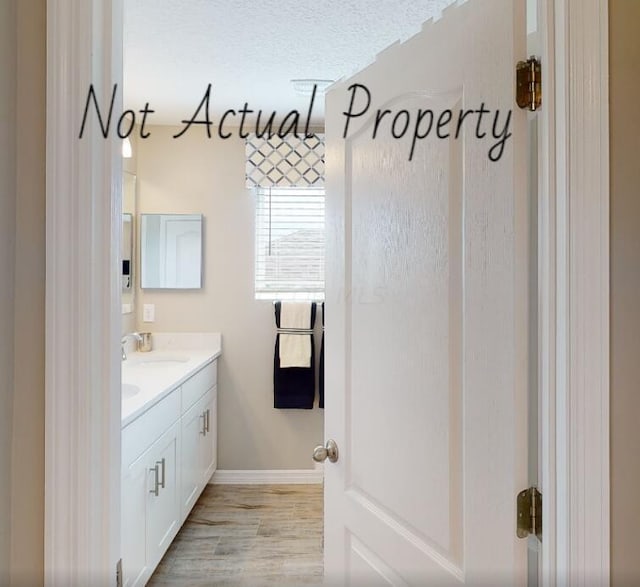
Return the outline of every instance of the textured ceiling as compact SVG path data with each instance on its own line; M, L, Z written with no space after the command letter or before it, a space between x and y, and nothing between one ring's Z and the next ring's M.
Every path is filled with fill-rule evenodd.
M298 98L289 81L296 78L337 79L355 72L370 63L378 52L397 40L407 38L418 31L422 23L440 12L451 0L237 0L125 0L125 106L140 110L148 100L156 111L150 119L150 123L179 124L180 120L191 117L201 100L208 83L213 83L212 110L214 117L228 108L240 109L246 100L253 107L267 111L277 110L283 116L291 109L308 110L309 98ZM322 99L314 115L315 123L323 120Z

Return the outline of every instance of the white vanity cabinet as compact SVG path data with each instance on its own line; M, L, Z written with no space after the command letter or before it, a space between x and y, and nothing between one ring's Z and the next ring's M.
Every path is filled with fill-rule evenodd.
M215 471L217 424L216 415L217 393L217 360L205 366L122 429L122 548L123 584L128 587L144 585L162 558L204 488Z
M192 379L184 384L182 392L183 399L182 432L182 475L181 498L182 520L186 518L209 480L215 471L217 447L217 388L216 384L217 376L217 361L201 371ZM208 390L203 394L203 388Z
M140 457L129 466L123 475L122 490L123 527L122 531L123 563L124 585L140 585L160 561L181 525L181 513L179 499L179 475L178 466L179 444L179 426L177 422Z
M181 493L181 507L182 517L186 518L199 496L202 489L202 479L203 475L202 458L204 447L208 442L207 431L206 395L199 400L187 411L182 419L182 470Z
M143 584L148 571L146 548L146 516L148 464L144 455L123 470L121 489L122 493L121 506L121 539L123 574L123 583L125 587L130 587Z
M202 445L201 462L201 483L203 487L208 483L216 469L217 465L217 434L214 432L217 431L217 387L214 387L205 397L206 430L207 430L205 441Z
M179 495L180 480L179 461L179 424L175 423L153 446L148 452L147 463L147 485L148 489L146 505L146 559L154 569L157 566L181 526L181 515Z

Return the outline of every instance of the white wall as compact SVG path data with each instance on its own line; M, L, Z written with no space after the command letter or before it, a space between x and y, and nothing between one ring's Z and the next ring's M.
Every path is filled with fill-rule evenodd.
M176 141L170 137L180 129L151 126L151 138L138 141L139 212L144 213L202 213L205 217L204 290L181 292L142 291L137 294L138 330L146 331L221 331L223 338L223 353L219 369L219 469L313 469L311 455L314 447L323 441L323 411L318 409L285 411L273 409L273 360L275 328L272 302L254 300L254 213L253 198L244 186L244 142L236 138L227 140L207 139L202 129L193 129ZM141 323L143 303L153 303L156 307L156 322L152 324Z
M640 187L640 113L638 109L640 50L640 36L637 31L640 20L640 2L636 0L610 0L610 51L611 171L611 543L612 587L640 584L640 503L638 498L640 483Z
M15 149L16 63L17 57L15 23L15 1L3 1L0 5L0 70L2 77L0 81L0 473L0 585L7 585L10 555L11 511L11 439L12 434L13 390L14 277L15 259L15 207L16 197Z

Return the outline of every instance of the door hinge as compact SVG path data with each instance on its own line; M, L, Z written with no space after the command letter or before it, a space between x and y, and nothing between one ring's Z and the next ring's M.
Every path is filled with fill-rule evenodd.
M531 487L517 494L517 534L518 538L525 538L530 535L534 535L542 542L542 495L536 487Z
M122 564L122 559L119 559L116 566L116 587L123 587L123 583Z
M516 71L516 80L517 84L516 93L516 102L519 107L533 112L540 109L542 101L542 85L541 64L540 60L532 56L526 61L517 62Z

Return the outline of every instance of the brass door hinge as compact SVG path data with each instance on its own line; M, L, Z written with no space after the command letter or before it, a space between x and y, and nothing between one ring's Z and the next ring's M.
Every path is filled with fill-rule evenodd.
M517 494L517 534L518 538L525 538L530 535L534 535L542 542L542 495L536 487L531 487Z
M539 60L532 56L526 61L517 62L516 71L516 80L517 84L516 91L516 101L519 108L531 111L536 111L541 107L542 101L542 85L541 64Z
M122 559L119 559L116 566L116 587L123 587L123 582L122 563Z

